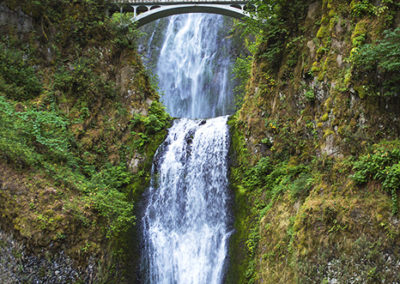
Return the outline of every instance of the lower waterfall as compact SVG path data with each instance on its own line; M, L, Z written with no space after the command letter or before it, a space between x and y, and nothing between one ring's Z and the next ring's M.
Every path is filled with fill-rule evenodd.
M175 121L165 141L159 148L154 159L152 174L152 181L147 198L147 204L142 222L144 235L144 252L143 263L146 268L146 283L198 283L209 284L222 282L224 266L227 255L228 243L230 232L227 224L229 220L227 205L228 201L227 156L229 145L229 133L227 123L227 116L204 120L198 120L180 119Z

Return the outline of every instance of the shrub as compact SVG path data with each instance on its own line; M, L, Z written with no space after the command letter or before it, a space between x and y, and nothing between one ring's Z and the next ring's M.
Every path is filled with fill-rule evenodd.
M314 90L307 90L304 94L305 97L307 101L312 102L315 100L315 95Z
M381 182L383 189L392 195L392 213L396 214L398 210L397 199L397 192L400 188L400 141L393 141L391 142L382 142L373 146L372 152L362 156L356 161L355 161L353 166L354 174L350 177L358 184L363 184L373 180Z
M362 1L357 0L353 0L351 3L351 10L353 15L357 17L361 17L365 15L375 15L376 11L376 7L367 0L360 0Z
M135 141L133 143L133 147L138 150L143 151L145 146L150 142L149 137L150 136L160 132L163 129L167 128L170 122L171 118L165 110L165 108L160 102L154 101L149 108L149 112L148 116L141 115L136 113L131 121L132 125L130 125L136 129L134 130L139 130L142 132L136 131L132 131L132 135L135 137Z
M370 92L369 95L379 94L389 96L398 95L400 92L400 27L393 30L388 30L384 31L384 38L378 41L374 44L366 44L357 49L353 55L353 61L355 69L355 78L362 80L368 84L371 82L375 82L374 88L376 92Z
M246 25L247 31L251 31L255 34L260 34L262 38L256 55L256 59L260 58L261 60L269 62L269 65L272 71L276 71L279 67L285 51L285 44L291 32L296 33L300 25L299 24L304 18L306 14L307 1L272 0L253 0L248 3L248 10L255 10L251 7L257 7L257 11L249 12L253 17L246 18Z
M93 176L89 185L89 196L87 197L99 214L107 219L110 226L107 230L107 237L115 236L122 232L125 232L130 226L134 224L135 218L133 214L133 204L127 200L126 194L120 192L132 181L132 175L124 164L122 162L120 165L114 166L107 164L104 169Z
M60 66L54 76L54 89L59 90L73 96L81 96L85 95L89 97L97 96L99 94L104 94L106 97L113 98L116 93L114 83L103 78L99 73L94 70L97 63L95 59L84 57L80 57L79 59L72 63L69 68L64 65Z
M7 157L11 161L28 166L37 165L42 159L42 154L47 154L47 159L58 160L68 160L70 157L68 150L69 149L70 137L67 132L67 122L63 117L52 111L39 111L32 109L22 112L15 111L14 105L10 103L2 96L0 96L0 152L3 157Z
M5 46L4 44L0 43L0 92L2 92L9 98L16 100L21 101L33 98L39 95L42 90L42 84L37 76L34 68L30 66L21 51L12 50Z
M242 105L243 101L244 94L246 90L246 85L250 76L251 66L253 57L252 56L248 56L245 58L238 57L236 60L233 68L234 78L238 80L240 82L239 83L234 89L236 104L239 108Z

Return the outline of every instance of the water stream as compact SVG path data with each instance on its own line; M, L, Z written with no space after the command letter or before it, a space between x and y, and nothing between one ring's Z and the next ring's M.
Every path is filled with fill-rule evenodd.
M170 115L181 118L175 120L166 139L157 151L153 161L151 185L145 196L146 204L142 218L143 240L142 265L145 283L164 283L201 284L222 283L226 264L228 243L231 232L229 226L227 160L229 145L229 132L226 115L233 111L232 87L230 83L229 70L231 58L223 57L230 41L219 38L218 31L224 27L224 20L221 16L201 14L191 14L170 17L156 67L163 101Z

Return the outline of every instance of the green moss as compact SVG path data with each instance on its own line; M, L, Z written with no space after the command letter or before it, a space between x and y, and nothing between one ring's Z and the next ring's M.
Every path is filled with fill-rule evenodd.
M392 193L382 189L382 181L374 180L358 185L348 176L352 173L353 163L364 149L382 137L399 137L400 129L391 122L397 111L398 100L373 98L366 96L373 91L365 78L368 72L360 73L357 78L351 58L365 46L365 42L376 37L382 19L352 15L352 8L349 2L326 0L308 9L308 18L300 29L290 29L287 43L302 35L304 44L296 46L307 51L316 47L316 58L308 58L308 51L304 53L289 77L288 71L293 62L284 58L276 75L274 88L266 88L256 96L248 95L234 126L243 143L234 147L245 147L250 155L240 164L234 164L232 168L236 175L235 190L248 214L238 213L237 227L243 233L241 241L234 239L234 247L241 246L245 253L247 265L240 268L243 277L230 278L234 284L238 278L243 283L255 282L270 283L321 283L335 277L345 284L356 273L364 283L373 283L385 279L396 282L399 277L391 272L384 272L385 264L381 261L383 248L389 249L392 258L399 259L397 233L391 220ZM264 75L258 69L268 63L260 57L254 62L249 87L249 93L261 88L258 79ZM307 103L299 97L312 95L309 90L321 91L327 100L321 102L317 100ZM393 163L386 168L391 184L397 183L398 166ZM265 132L273 143L267 147L258 144L265 136ZM360 93L363 101L353 97L349 90L350 86ZM343 271L340 276L331 274L328 266L335 266L336 271ZM369 6L365 1L357 1L358 9ZM338 51L343 59L340 71L337 64ZM395 42L396 35L392 30L388 46ZM391 110L390 115L384 108L384 104ZM368 264L363 261L368 253ZM370 159L362 164L370 165ZM291 54L288 49L283 54Z
M314 74L319 72L320 70L319 62L313 62L311 70L311 72L315 73Z
M66 253L75 261L74 265L84 265L93 255L100 260L99 265L104 267L113 266L119 268L109 270L98 278L105 277L107 283L118 282L132 272L132 267L122 271L128 259L135 259L130 245L135 217L133 208L150 179L151 162L155 151L165 137L170 118L161 107L135 48L137 34L132 23L128 21L123 25L105 16L103 1L85 1L77 3L61 0L52 6L45 1L19 1L7 0L4 4L17 10L21 5L40 25L33 25L33 31L21 34L11 27L3 26L0 41L0 61L8 66L0 66L0 180L12 182L20 192L20 196L13 196L9 191L1 191L0 214L5 218L16 235L26 236L27 245L34 250L38 247L56 251L62 245ZM144 157L136 174L131 174L128 164L139 149ZM137 126L130 120L132 108L148 111L149 115L141 117ZM135 153L133 132L143 133L148 139ZM122 71L128 73L129 80L120 80ZM154 103L150 107L145 103L148 98ZM126 96L125 90L132 90L132 96ZM19 177L11 180L8 176ZM37 181L34 185L29 179Z
M330 50L326 48L327 47L321 46L317 49L317 54L318 56L322 56Z
M330 129L325 129L324 132L323 138L325 138L329 136L334 134L334 131Z
M346 72L344 78L344 82L345 86L349 86L350 82L351 84L352 77L352 73L351 69L346 69Z
M231 237L229 253L230 257L230 264L227 276L227 282L234 283L247 283L250 279L254 277L254 271L250 272L247 268L251 267L251 257L245 242L248 240L251 228L254 228L254 217L251 213L251 204L248 199L246 191L247 191L241 184L245 170L247 166L246 162L248 159L248 153L244 138L239 129L236 116L232 116L229 120L231 138L230 155L229 153L230 159L233 164L230 173L230 186L233 192L235 202L233 209L235 217L234 228L235 226L235 234Z
M339 17L338 16L334 10L332 10L329 12L329 16L331 17L329 24L329 28L331 31L334 30L334 29L336 25L339 21Z
M351 36L352 44L353 47L358 47L362 45L365 42L367 33L367 29L370 24L370 22L366 20L362 20L364 21L359 21L356 25Z
M328 37L330 34L329 26L327 25L321 25L321 26L318 31L316 35L316 36L318 39L322 39Z
M311 102L315 100L315 94L313 90L310 90L306 91L304 95L307 100Z
M360 85L362 86L355 86L354 88L357 92L360 98L365 98L368 94L368 87L364 85Z
M319 81L323 81L326 74L326 72L321 71L321 73L320 71L317 77L317 78Z

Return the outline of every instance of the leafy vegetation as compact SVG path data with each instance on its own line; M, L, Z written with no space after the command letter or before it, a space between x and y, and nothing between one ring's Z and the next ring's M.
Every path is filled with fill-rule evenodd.
M71 150L73 143L72 135L68 132L66 119L58 113L53 111L39 111L32 109L21 112L17 112L12 104L6 101L4 97L0 95L0 156L19 167L29 167L33 170L45 169L48 173L49 177L69 186L85 194L84 199L88 205L98 211L100 215L107 219L110 226L107 230L107 236L111 237L127 230L134 220L132 203L128 201L126 196L122 191L129 183L132 175L124 165L115 166L107 165L100 172L93 172L87 177L83 175L79 167L80 159Z
M361 80L367 85L372 84L369 82L373 82L373 90L372 90L366 94L372 96L376 95L393 96L400 94L400 27L393 30L385 30L383 39L378 41L374 44L366 44L357 49L353 57L356 77Z
M98 63L96 58L90 58L80 57L68 67L64 65L60 66L56 73L54 75L54 89L73 96L78 96L85 93L88 96L95 96L100 93L104 93L106 97L111 98L115 97L116 92L115 85L111 80L107 80L95 72L94 68Z
M1 26L0 49L0 167L14 175L3 173L2 180L10 180L23 193L13 198L8 190L0 191L1 213L16 231L35 247L39 243L44 247L53 242L52 250L57 250L61 244L71 258L83 264L89 260L88 255L95 256L104 260L100 265L114 264L111 269L105 269L104 277L120 271L124 258L133 253L131 238L127 233L135 224L134 205L148 183L152 156L165 134L170 118L163 109L135 50L138 33L128 15L116 14L112 17L106 17L109 1L25 0L19 1L7 0L3 3L11 9L19 10L32 17L32 25L26 33L12 26ZM104 282L117 282L127 274L121 273ZM141 156L134 171L130 162L135 156ZM149 113L137 117L136 110ZM144 140L136 139L136 132ZM154 101L151 106L147 105L148 100ZM110 260L118 254L118 259Z
M235 98L237 107L240 107L243 103L243 98L246 90L246 86L249 78L250 78L251 66L253 57L252 56L248 56L244 58L240 57L237 58L234 65L233 71L235 79L239 80L240 83L236 86L234 90L235 94Z
M0 42L0 92L2 92L12 99L20 101L33 98L37 96L41 93L43 87L34 68L28 63L28 58L26 58L23 52L11 48Z
M396 219L392 214L398 211L399 176L398 143L399 130L397 118L399 112L398 87L398 18L399 7L397 1L369 1L365 0L343 1L291 1L297 12L285 7L287 1L265 1L256 17L245 23L247 29L255 31L256 38L247 93L233 127L234 164L230 174L237 206L235 213L240 220L234 222L237 233L231 240L235 245L230 256L236 261L243 261L233 267L241 272L232 277L240 283L264 282L269 283L323 283L332 279L345 283L357 274L361 282L398 281L398 276L384 269L396 263L384 264L382 251L386 248L394 260L399 258ZM364 95L391 97L360 100ZM353 259L356 264L349 265L347 259ZM246 71L248 65L242 64L242 70ZM381 142L385 138L392 141Z
M149 114L146 116L139 114L135 114L131 124L142 131L133 131L132 133L135 137L134 148L143 152L144 148L150 141L150 136L160 133L160 130L167 128L170 124L171 118L165 111L165 107L159 102L153 101L149 109Z
M252 7L257 7L257 11L251 12L252 17L246 19L246 30L257 35L261 34L261 38L257 56L257 58L264 60L270 64L272 71L276 71L282 59L285 43L291 33L297 33L298 23L303 19L307 1L270 0L266 1L252 0L247 6L250 12L252 11Z
M398 212L398 192L400 188L400 141L393 141L391 142L382 142L373 146L371 153L361 156L356 162L355 160L353 170L356 172L351 176L354 181L359 184L364 184L373 180L381 182L383 189L392 195L392 213L395 214Z
M363 0L359 1L355 0L351 2L351 10L354 16L359 17L367 15L374 15L375 13L376 8L375 7L369 0Z

